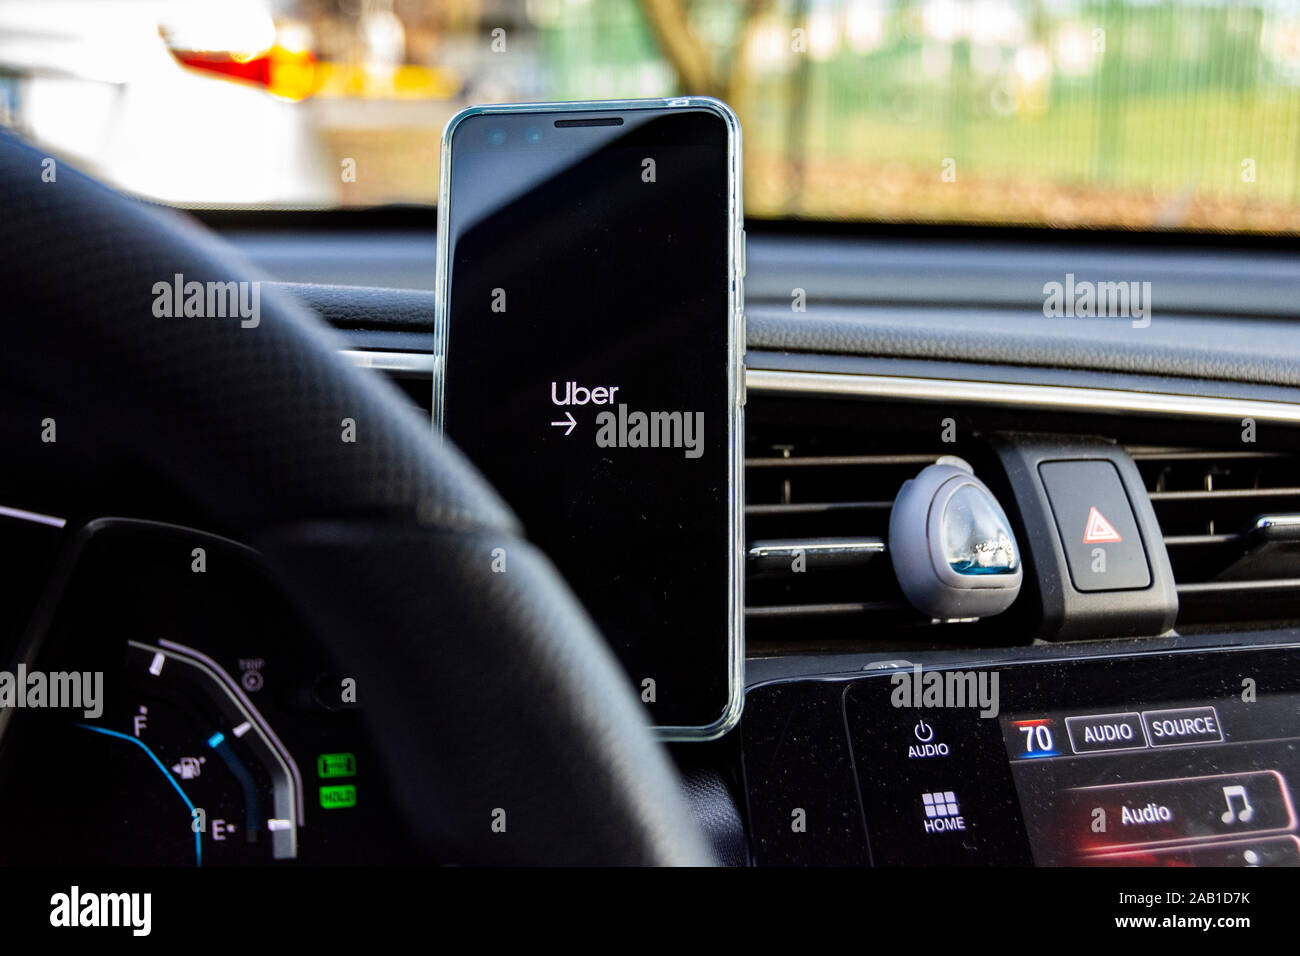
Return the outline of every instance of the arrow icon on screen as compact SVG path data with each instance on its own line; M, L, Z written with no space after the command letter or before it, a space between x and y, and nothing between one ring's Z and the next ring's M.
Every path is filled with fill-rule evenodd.
M577 422L570 412L565 411L567 421L556 421L549 423L554 427L566 427L565 436L567 437L573 430L576 426Z

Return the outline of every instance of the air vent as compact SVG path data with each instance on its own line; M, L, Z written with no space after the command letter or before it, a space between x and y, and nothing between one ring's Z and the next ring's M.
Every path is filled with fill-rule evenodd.
M845 641L888 640L891 630L926 628L926 640L988 642L987 630L938 628L906 606L894 578L885 545L891 503L902 482L944 453L980 459L980 430L1005 431L999 414L990 409L965 420L958 433L969 438L965 445L928 444L917 437L936 428L906 428L914 417L887 405L860 405L852 425L817 423L808 420L750 423L746 463L747 623L757 644L843 646ZM1162 528L1180 598L1179 630L1242 628L1300 621L1300 456L1283 451L1129 445ZM1131 420L1061 418L1035 422L1045 432L1130 439L1133 430L1152 432L1154 426ZM1156 426L1179 437L1201 435L1222 442L1223 428L1187 422L1176 427ZM792 562L802 554L803 568L817 573L795 573Z
M1290 454L1268 451L1199 449L1129 446L1129 452L1137 463L1160 524L1178 588L1180 603L1178 628L1300 619L1300 459Z
M865 617L899 626L923 626L931 624L909 606L899 591L886 550L889 516L894 498L903 482L953 448L918 442L916 435L889 434L873 427L869 437L861 430L838 431L826 428L786 428L750 424L745 465L747 577L746 614L748 627L761 630L809 624L808 638L840 631L846 624L860 630Z

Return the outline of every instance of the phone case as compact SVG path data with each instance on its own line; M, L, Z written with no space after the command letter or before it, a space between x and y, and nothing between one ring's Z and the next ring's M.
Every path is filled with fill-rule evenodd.
M744 357L745 341L743 302L743 211L741 168L741 131L737 117L727 104L710 97L687 96L674 98L544 103L498 104L469 107L452 116L444 130L441 143L438 218L433 395L432 405L435 434L442 436L444 417L444 391L443 370L446 364L449 311L449 221L451 174L451 142L456 127L469 116L504 113L621 112L637 110L706 109L722 117L727 129L729 175L728 216L729 241L726 282L729 291L728 328L729 433L728 438L729 533L733 557L729 564L728 655L728 691L726 705L718 718L705 726L657 726L652 729L662 740L701 741L719 738L738 724L743 704L744 632L743 453Z

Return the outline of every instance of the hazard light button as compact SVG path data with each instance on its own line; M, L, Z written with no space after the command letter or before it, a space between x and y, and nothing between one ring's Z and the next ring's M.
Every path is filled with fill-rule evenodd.
M1104 460L1045 461L1039 465L1039 472L1048 496L1074 586L1080 592L1144 589L1151 584L1151 575L1142 539L1128 498L1114 463Z

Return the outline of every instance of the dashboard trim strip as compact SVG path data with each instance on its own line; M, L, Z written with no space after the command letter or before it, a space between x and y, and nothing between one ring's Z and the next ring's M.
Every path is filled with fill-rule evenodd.
M1244 418L1300 425L1300 404L1265 400L1211 397L1172 393L1135 391L1108 388L932 379L878 375L749 369L746 376L748 389L755 392L812 395L832 395L905 399L936 402L949 401L988 405L1008 405L1039 409L1084 409L1098 413L1236 419Z
M425 353L391 351L346 349L339 351L341 355L355 366L389 372L432 375L435 365L435 356Z
M867 374L790 371L747 368L745 378L748 391L759 393L869 397L937 402L948 401L985 405L1008 405L1047 410L1085 410L1109 414L1239 419L1247 417L1270 422L1300 424L1300 404L1268 400L1212 397L1173 393L1073 386L938 379ZM355 365L390 372L433 375L436 359L428 353L342 349L341 354Z

